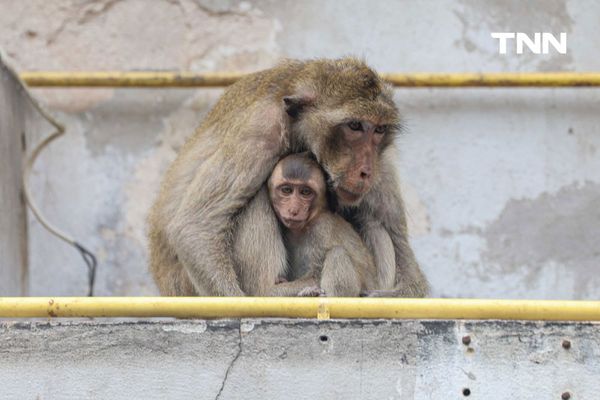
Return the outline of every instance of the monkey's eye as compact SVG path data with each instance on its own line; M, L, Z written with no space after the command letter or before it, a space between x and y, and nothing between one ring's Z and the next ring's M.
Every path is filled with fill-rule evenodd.
M307 197L311 195L312 195L313 191L309 188L308 187L304 187L300 189L300 194L303 196Z
M360 131L362 130L362 126L361 122L357 121L350 121L348 124L348 126L351 130L356 131Z
M380 125L375 128L375 133L382 134L386 132L387 128L385 125Z
M284 194L287 195L292 194L293 190L291 187L286 185L287 186L284 186L280 187L280 191Z

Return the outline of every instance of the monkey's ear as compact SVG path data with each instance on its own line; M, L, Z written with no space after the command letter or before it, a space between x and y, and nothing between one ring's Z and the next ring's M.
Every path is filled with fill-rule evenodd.
M283 100L286 112L289 116L293 118L297 118L304 108L312 103L313 99L312 97L305 95L293 95L289 96L284 96Z

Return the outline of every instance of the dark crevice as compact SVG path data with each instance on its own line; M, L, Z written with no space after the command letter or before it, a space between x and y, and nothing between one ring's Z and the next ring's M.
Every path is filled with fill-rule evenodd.
M230 363L225 373L225 375L221 384L221 386L215 398L215 400L219 399L225 387L227 379L228 379L230 371L232 370L234 365L240 356L242 352L242 344L241 323L238 329L239 336L238 343L238 350L235 356Z

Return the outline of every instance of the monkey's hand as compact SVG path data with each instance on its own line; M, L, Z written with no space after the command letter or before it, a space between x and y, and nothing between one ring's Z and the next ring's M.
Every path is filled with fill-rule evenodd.
M304 288L298 293L298 297L316 297L323 296L325 295L325 291L319 287L317 286L309 286Z
M278 276L275 282L275 284L287 283L289 281L284 277L279 276L279 278Z

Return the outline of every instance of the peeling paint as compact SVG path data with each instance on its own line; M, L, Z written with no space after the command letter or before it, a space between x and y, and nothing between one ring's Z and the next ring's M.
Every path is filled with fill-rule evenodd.
M158 89L147 89L143 90L119 90L110 102L106 102L88 111L84 114L86 124L88 128L85 133L87 146L93 157L105 151L108 145L115 150L126 154L139 153L149 149L156 143L157 138L164 129L162 120L184 107L185 101L190 97L190 93L185 91L166 91Z
M164 332L177 332L193 334L206 332L207 328L207 323L204 321L198 321L191 324L179 323L171 325L166 324L161 326Z
M483 260L493 265L497 265L506 273L511 273L520 268L532 268L539 274L544 274L543 267L548 261L565 265L569 274L576 277L575 293L579 292L584 293L589 285L597 285L597 273L600 263L600 184L587 182L583 184L571 184L552 194L545 193L532 200L510 200L498 218L481 232L487 243L487 249L483 254ZM533 280L538 278L533 274L527 278Z
M240 332L243 333L247 333L251 332L254 328L254 322L250 321L243 321L240 326Z

